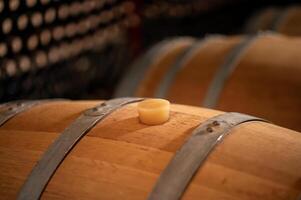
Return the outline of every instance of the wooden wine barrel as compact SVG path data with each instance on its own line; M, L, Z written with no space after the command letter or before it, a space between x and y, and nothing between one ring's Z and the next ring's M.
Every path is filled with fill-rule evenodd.
M288 35L295 36L300 36L301 34L301 7L299 6L290 6L292 7L282 8L268 8L263 10L251 17L247 24L245 28L245 32L248 33L255 33L259 31L264 31L268 30L275 31Z
M254 36L241 36L225 37L217 35L208 37L197 42L183 50L181 55L174 55L172 63L169 56L169 64L162 67L162 63L166 63L165 58L161 53L143 56L133 65L133 69L124 78L117 89L115 96L132 96L155 97L166 98L173 102L191 105L199 105L220 110L241 112L265 118L272 121L278 125L301 131L301 81L300 77L301 71L301 59L300 55L301 38L286 37L276 34L262 34ZM157 61L141 65L145 59ZM139 73L138 68L146 69L144 73ZM174 51L171 47L167 52L172 52ZM155 58L160 55L160 60ZM173 39L170 43L174 43Z
M301 191L301 134L297 132L271 124L261 119L236 113L228 113L202 108L172 104L169 121L161 125L149 126L140 123L137 116L136 103L143 99L133 98L108 100L102 104L98 101L67 101L21 102L3 105L0 109L0 191L1 199L38 199L41 194L42 199L167 199L208 199L285 200L297 199Z

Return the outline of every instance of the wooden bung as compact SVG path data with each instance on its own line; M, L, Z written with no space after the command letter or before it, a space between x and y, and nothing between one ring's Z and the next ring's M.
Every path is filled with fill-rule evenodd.
M149 125L157 125L165 123L169 119L169 115L170 105L169 101L162 99L149 99L143 101L138 104L138 108L139 118L142 123Z
M110 114L89 131L75 146L63 161L48 184L40 199L122 199L127 200L146 199L152 190L160 175L175 154L189 137L195 128L210 118L223 113L219 111L176 104L170 104L170 117L167 122L156 126L149 126L139 122L137 110L137 103L132 103L121 108ZM296 199L301 191L301 144L301 134L297 132L265 122L249 122L240 125L230 130L230 134L212 151L189 185L182 199L224 199L239 200ZM0 127L0 194L2 199L16 199L18 192L33 168L41 158L46 150L75 119L86 110L95 106L100 101L58 101L35 106L15 116Z

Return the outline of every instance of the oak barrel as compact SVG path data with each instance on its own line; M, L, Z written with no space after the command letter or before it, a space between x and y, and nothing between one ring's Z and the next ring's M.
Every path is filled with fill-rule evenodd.
M301 39L296 37L288 37L276 34L270 34L266 33L253 36L233 36L229 37L217 35L209 36L194 43L188 47L182 49L182 54L173 54L174 48L165 49L165 54L160 53L151 55L151 58L146 54L142 56L133 64L132 69L124 78L117 89L116 96L130 96L157 97L166 98L173 102L184 104L202 106L225 111L232 111L241 112L262 117L282 126L301 131L301 81L300 77L301 71L301 60L300 53ZM175 55L172 62L170 56L167 64L165 55ZM137 68L145 68L144 73L138 73ZM169 45L178 42L177 39L171 39ZM147 60L149 61L141 65L141 60ZM131 83L132 87L128 85Z
M246 33L255 33L259 31L265 31L267 30L276 31L283 34L294 36L300 36L301 34L301 6L288 6L290 7L283 8L279 8L273 7L261 10L261 11L257 13L249 19L246 25L245 30Z
M167 123L155 126L148 126L140 123L137 117L136 103L131 103L111 113L93 128L80 140L66 157L51 178L41 197L45 199L147 199L158 178L175 154L189 137L196 127L214 116L222 114L222 112L203 108L175 104L171 104L171 116ZM254 121L241 124L232 128L229 135L211 152L190 183L182 199L237 199L275 200L279 199L288 200L297 198L301 190L301 134L297 132L265 122ZM43 103L32 107L13 117L0 127L0 191L1 199L15 199L31 171L52 143L59 138L64 130L87 109L94 107L100 101L59 101Z

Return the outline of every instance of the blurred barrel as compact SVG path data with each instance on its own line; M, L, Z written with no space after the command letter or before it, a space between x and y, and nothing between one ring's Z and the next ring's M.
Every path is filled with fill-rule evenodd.
M301 39L272 34L262 34L255 36L236 36L228 37L213 35L201 40L192 42L180 50L175 47L183 38L164 41L160 49L156 49L159 45L150 50L135 62L128 74L124 77L116 91L115 96L138 96L167 98L173 102L194 105L200 105L221 110L242 112L266 118L277 124L301 131L301 81L300 77L301 71L301 60L300 53ZM152 50L156 53L149 54Z
M40 199L101 199L105 200L120 199L129 200L147 199L161 174L173 157L192 136L192 131L198 126L215 116L223 114L223 112L189 106L172 104L170 120L162 125L148 126L140 123L137 117L136 103L131 103L111 113L87 133L66 156L50 180L42 194ZM183 199L267 200L268 199L279 200L296 199L301 190L300 180L301 176L301 134L275 125L260 121L253 121L232 127L222 143L216 146L202 164L183 195ZM14 117L1 126L0 131L0 194L2 199L16 199L24 182L30 178L29 174L34 167L43 157L47 149L64 134L64 130L79 118L88 117L82 113L100 103L99 101L59 101L40 104L33 107ZM5 105L0 111L5 112ZM81 129L84 123L77 127ZM225 116L224 121L230 120ZM72 129L71 134L76 130ZM182 177L183 173L177 176Z
M245 30L246 33L255 33L259 31L270 30L293 36L297 36L301 35L301 6L290 6L292 7L282 8L273 8L275 7L265 9L260 11L260 12L253 15L247 23Z

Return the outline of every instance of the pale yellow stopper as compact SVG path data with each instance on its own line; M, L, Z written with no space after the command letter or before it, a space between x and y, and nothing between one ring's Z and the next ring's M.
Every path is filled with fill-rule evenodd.
M142 123L149 125L157 125L165 123L169 119L170 105L169 101L162 99L148 99L139 103L137 107L138 107L139 118Z

